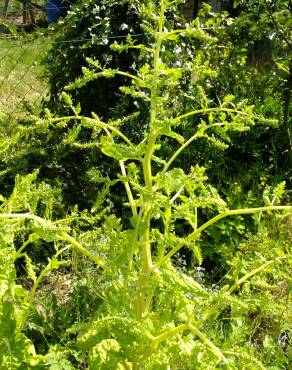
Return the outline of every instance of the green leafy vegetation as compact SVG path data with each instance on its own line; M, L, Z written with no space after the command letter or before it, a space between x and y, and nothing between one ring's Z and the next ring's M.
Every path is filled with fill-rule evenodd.
M287 171L264 171L265 158L254 162L251 173L242 170L231 176L229 170L220 170L236 160L229 148L243 149L239 138L275 128L283 115L279 109L267 111L268 103L256 104L261 95L250 96L250 92L231 91L237 68L244 76L244 67L230 65L230 74L224 71L214 52L222 46L223 31L209 32L228 20L227 15L212 15L208 6L203 7L200 17L188 24L180 17L178 7L182 1L124 1L118 4L104 0L97 5L90 1L78 2L68 17L69 27L64 30L65 39L74 29L73 24L79 21L80 8L85 9L84 18L95 15L110 34L114 27L121 30L116 18L118 11L133 15L135 29L128 34L142 31L143 39L132 36L105 42L102 59L87 46L77 51L83 54L74 61L59 44L48 55L54 55L49 72L51 101L42 114L36 114L24 121L9 121L5 115L1 115L0 148L0 177L2 188L0 198L0 363L3 369L206 369L288 369L291 362L291 317L289 292L291 284L291 208L286 187ZM75 75L68 66L68 75L54 81L51 72L67 68L56 56L67 59L71 67L82 56L81 67ZM251 145L260 158L261 149L254 140ZM93 96L103 104L100 109L93 104ZM113 88L113 99L108 99L108 92ZM109 61L103 55L116 55ZM258 87L263 97L266 93L262 87ZM253 77L246 71L247 82ZM239 84L244 89L246 79ZM97 95L87 95L87 89ZM252 17L253 8L246 13ZM84 30L91 31L86 23Z

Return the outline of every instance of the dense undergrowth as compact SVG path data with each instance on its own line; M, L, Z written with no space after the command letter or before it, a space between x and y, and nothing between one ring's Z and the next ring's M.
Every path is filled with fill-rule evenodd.
M237 142L242 135L249 143L253 133L278 129L276 118L281 119L283 113L269 111L252 99L248 102L249 92L233 94L223 88L224 67L218 71L212 58L224 35L214 35L203 27L220 25L219 19L204 20L209 10L207 6L199 19L187 25L176 16L178 1L128 1L112 5L117 16L117 7L134 15L136 28L148 34L142 40L130 37L103 48L105 53L116 54L114 65L93 55L82 55L84 68L63 81L52 94L52 104L41 117L33 117L28 121L8 122L5 116L1 117L1 130L0 267L0 368L7 369L238 369L288 369L290 361L291 312L289 308L291 257L291 207L287 206L290 196L280 179L289 178L284 168L272 176L276 167L269 168L264 157L253 163L251 171L227 169L228 164L240 163L227 147L239 149L246 144ZM100 91L113 89L127 95L114 95L114 103L107 98L101 111L87 107L86 89ZM91 14L111 10L103 0L98 10L91 0L81 5ZM138 64L128 69L130 61L124 56L132 49ZM108 33L118 21L113 16L113 22L102 22ZM80 12L78 3L68 19L69 24ZM252 142L253 150L261 158L262 151ZM59 63L55 57L50 68L54 70ZM234 79L231 73L226 80L231 87ZM106 84L120 76L124 79ZM253 74L246 73L249 82Z

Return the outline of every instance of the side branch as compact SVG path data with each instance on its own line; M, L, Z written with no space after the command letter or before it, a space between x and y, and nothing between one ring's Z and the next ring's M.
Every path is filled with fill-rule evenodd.
M147 353L143 356L143 360L147 359L156 349L160 343L186 330L193 332L211 351L217 357L222 361L227 364L227 360L219 348L214 345L202 332L193 325L189 324L183 324L176 327L172 328L165 332L154 338Z
M137 209L133 196L129 182L125 179L123 182L124 182L124 184L128 198L132 213L133 216L137 216ZM126 172L124 161L120 160L119 162L122 174L126 179Z
M95 255L85 248L83 246L67 233L59 233L57 227L49 221L35 215L27 213L8 213L6 214L0 214L0 219L27 219L32 220L39 223L45 228L48 226L55 226L56 228L56 238L69 242L74 248L94 262L101 268L111 274L114 275L113 271L105 264L102 259Z
M92 253L84 247L77 241L72 237L66 233L64 233L57 235L57 236L59 240L64 240L70 243L74 248L87 257L94 262L100 267L104 270L113 275L113 273L111 269L104 263L102 259L99 258L99 257Z
M112 72L113 74L118 75L129 78L130 79L138 82L143 85L144 85L145 82L140 78L136 76L129 73L118 70L114 70L108 69L110 70L104 70L105 72L108 71Z
M241 285L250 278L263 270L270 265L276 261L273 260L269 260L257 268L248 273L241 278L228 289L228 293L232 293L239 288L240 284Z
M36 280L35 280L32 288L28 298L28 306L26 312L25 312L20 325L19 331L22 331L27 320L28 316L33 304L36 294L36 292L41 282L46 275L47 274L53 270L57 268L52 266L54 266L54 259L56 258L64 252L69 247L65 247L54 255L52 259L50 259L48 264L47 265L41 272Z
M84 119L95 124L105 130L108 130L113 132L122 138L128 145L133 146L132 142L121 132L116 128L112 126L97 119L86 117L81 116L77 115L73 115L73 116L62 117L52 118L48 118L50 122L54 123L56 122L69 121L74 119L78 120L82 120Z
M38 216L27 213L8 213L6 214L0 214L0 219L28 219L33 220L42 224L48 221Z
M205 223L189 235L186 239L186 245L196 239L200 233L218 221L226 217L231 216L245 215L249 214L253 214L261 212L276 211L292 211L292 206L266 206L268 207L249 208L245 209L229 210L222 213L214 217ZM183 247L184 245L181 244L175 247L174 247L164 256L155 264L152 266L152 270L156 269L169 259Z
M282 257L278 258L273 259L275 260L270 260L266 262L260 266L246 274L231 286L227 291L227 293L231 294L235 291L244 283L253 276L259 273L264 270L270 265L276 262L279 262L279 260L286 259L286 257ZM209 310L207 315L204 316L204 321L200 320L198 324L201 324L213 315L218 309L218 307L220 311L220 309L217 304L214 304L210 310Z
M205 127L204 130L200 130L195 134L189 138L186 142L179 147L179 148L171 157L167 162L164 167L162 171L164 173L166 172L171 165L184 149L192 143L192 142L201 137L203 137L206 130L213 127L224 126L224 123L216 123Z
M210 112L220 112L233 113L246 115L247 113L243 111L239 111L231 108L215 107L213 108L205 108L193 111L188 112L173 119L174 124L175 123L179 123L182 120L191 116L202 114Z

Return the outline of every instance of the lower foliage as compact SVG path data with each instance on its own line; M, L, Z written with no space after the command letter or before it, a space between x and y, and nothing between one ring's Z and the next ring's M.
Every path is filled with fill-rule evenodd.
M91 228L102 215L73 215L66 220L54 222L44 218L30 217L28 212L50 212L41 208L44 185L35 186L35 175L18 179L16 188L10 198L2 198L0 222L0 273L1 301L0 312L1 330L0 357L1 369L77 369L220 369L284 369L289 367L290 351L289 342L291 315L288 309L291 261L289 250L291 243L291 217L268 215L262 218L258 233L250 236L238 246L238 250L228 259L229 271L218 284L212 284L208 279L208 271L197 267L195 259L190 267L178 264L174 266L171 260L155 271L147 288L153 295L148 314L140 320L136 318L133 311L138 273L127 269L125 253L132 236L127 230L122 230L118 220L109 215L104 221L103 226ZM38 244L41 239L45 240L43 246L53 245L55 250L45 266L35 261L34 248L39 248ZM107 254L109 269L102 273L96 266L94 258ZM76 239L67 238L71 222L80 223L81 232ZM79 243L87 246L92 262L79 255L83 252ZM94 250L96 243L103 243L103 253ZM46 188L47 199L53 198L53 192ZM109 251L114 248L120 252L115 255Z

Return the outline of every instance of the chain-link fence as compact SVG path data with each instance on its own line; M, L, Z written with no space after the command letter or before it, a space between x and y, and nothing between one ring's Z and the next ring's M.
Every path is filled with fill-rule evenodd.
M48 89L46 80L44 74L44 69L42 62L46 52L50 45L50 39L43 37L32 40L28 40L24 37L20 37L12 38L4 37L0 39L0 107L1 111L8 115L21 116L33 110L34 111L41 106L42 100L46 97Z
M52 42L51 31L48 30L49 23L56 22L59 17L64 15L74 1L62 0L0 0L0 111L6 115L18 118L26 116L32 111L35 113L42 105L42 103L48 94L48 83L45 76L44 60Z

